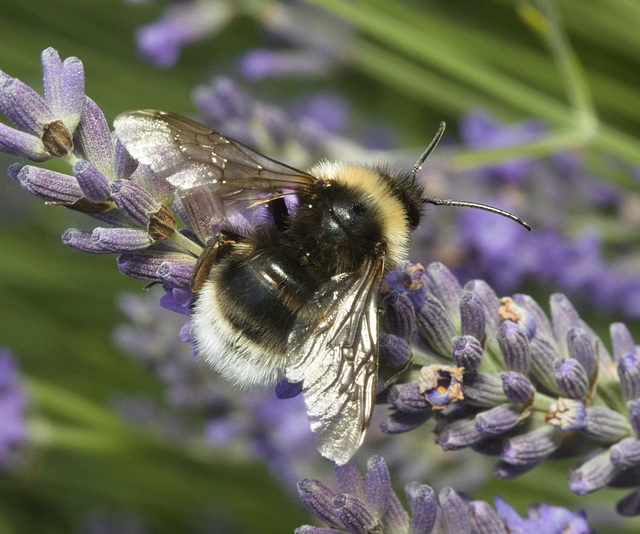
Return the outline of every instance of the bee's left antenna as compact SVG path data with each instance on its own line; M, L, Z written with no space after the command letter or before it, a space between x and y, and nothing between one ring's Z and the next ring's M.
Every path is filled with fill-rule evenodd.
M491 206L475 202L451 200L445 200L425 198L424 202L436 205L467 207L479 209L497 214L511 219L520 224L529 231L531 231L531 226L519 217L507 211ZM446 126L445 122L441 122L439 127L433 139L414 166L411 172L411 176L415 181L417 173L422 167L426 159L437 146L443 135Z

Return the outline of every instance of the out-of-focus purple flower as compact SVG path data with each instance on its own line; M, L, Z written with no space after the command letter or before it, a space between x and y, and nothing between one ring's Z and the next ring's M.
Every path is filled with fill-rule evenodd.
M27 440L27 430L25 421L26 401L25 394L19 381L19 374L15 358L7 349L0 349L0 468L9 468L16 459L16 451Z
M22 82L0 71L0 110L17 128L13 128L0 123L0 151L17 156L25 157L37 161L66 157L70 154L73 148L73 135L80 120L85 105L84 84L84 73L82 63L76 57L71 57L62 62L57 52L51 47L42 52L42 64L44 83L44 98L37 94L33 89Z
M137 47L145 58L159 67L169 67L175 64L179 58L182 47L202 39L219 31L229 22L235 11L234 3L223 0L192 0L181 2L168 6L161 19L138 30L136 34Z
M587 534L591 532L588 525L585 512L572 512L564 508L542 504L530 507L528 518L521 518L514 509L498 496L495 500L495 507L502 519L506 524L510 532L521 532L525 534L561 534L569 532L577 534Z

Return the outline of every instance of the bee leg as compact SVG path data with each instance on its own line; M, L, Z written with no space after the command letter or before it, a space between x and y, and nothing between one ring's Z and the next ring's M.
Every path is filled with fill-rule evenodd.
M189 284L190 290L195 293L199 291L204 283L207 279L213 266L229 248L235 244L241 239L241 235L226 231L221 231L214 238L209 240L197 261Z

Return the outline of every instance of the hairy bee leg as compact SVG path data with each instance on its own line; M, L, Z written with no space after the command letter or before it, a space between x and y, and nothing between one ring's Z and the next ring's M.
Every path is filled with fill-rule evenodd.
M211 270L213 266L230 247L241 240L241 235L226 231L221 231L212 239L206 244L203 252L197 260L189 286L192 292L197 293L208 278Z

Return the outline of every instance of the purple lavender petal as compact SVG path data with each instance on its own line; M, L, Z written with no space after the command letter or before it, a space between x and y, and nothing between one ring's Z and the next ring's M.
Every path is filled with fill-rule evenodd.
M277 384L275 389L276 395L278 399L286 399L295 397L301 393L302 393L302 382L294 383L289 383L285 378L279 383Z
M503 390L503 383L501 378L496 375L480 373L465 373L463 379L463 390L465 401L474 406L485 407L489 408L501 404L507 400Z
M399 411L394 412L390 415L381 420L380 427L383 433L388 434L398 434L410 431L420 426L430 419L434 412L430 410L426 410L424 411L411 413Z
M133 252L121 254L118 258L118 267L121 272L126 275L135 278L152 281L162 281L158 278L157 271L165 262L186 263L195 262L194 258L190 256L176 252L167 252L162 250L148 249L144 249ZM135 230L135 232L140 232L147 234L141 230ZM181 289L186 290L186 288Z
M640 513L640 488L639 488L628 495L617 503L616 509L617 513L622 516L629 517L637 517Z
M451 354L452 346L452 339L457 334L452 320L444 304L432 295L427 293L425 300L425 305L416 313L416 321L420 335L436 352L443 356L447 357Z
M161 263L156 272L158 278L166 285L170 287L185 289L189 289L194 270L194 264L191 262L176 262L166 261Z
M567 346L570 357L580 363L585 371L589 380L592 376L596 368L596 347L591 335L581 327L574 327L567 333Z
M163 308L185 315L190 316L191 312L190 306L194 294L189 290L177 288L173 288L166 292L160 299L160 303Z
M496 496L495 503L495 508L508 527L509 531L527 534L537 534L543 532L555 533L590 534L585 512L572 512L563 508L541 504L529 509L530 518L524 519L520 518L516 511L500 498Z
M463 419L448 424L440 430L436 437L436 442L446 451L450 451L462 449L474 444L485 438L485 434L478 430L473 419Z
M426 270L425 275L427 286L433 294L444 306L450 316L455 319L459 319L460 309L460 302L463 292L462 288L456 277L451 272L451 271L442 264L438 262L434 262L429 265Z
M360 499L364 499L366 493L364 480L354 461L351 460L341 466L334 463L333 466L339 489L342 493L348 493Z
M239 68L241 75L252 81L259 81L273 77L302 77L325 76L335 68L335 60L318 54L313 51L301 51L287 52L264 49L256 49L244 55L240 62Z

